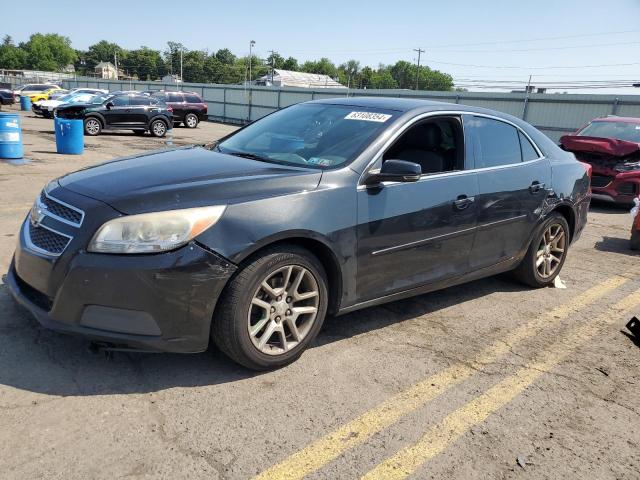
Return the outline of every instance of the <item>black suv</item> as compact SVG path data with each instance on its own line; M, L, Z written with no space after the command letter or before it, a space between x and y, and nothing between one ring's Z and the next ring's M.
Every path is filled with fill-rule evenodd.
M137 94L106 94L94 97L90 103L64 105L57 108L57 117L62 118L84 120L84 130L86 135L94 136L99 135L103 129L118 130L128 129L133 130L136 134L141 135L148 131L154 136L163 138L173 123L172 109L159 99Z
M188 128L196 128L199 122L207 119L207 115L208 107L200 95L194 92L161 91L153 93L152 97L157 98L163 101L173 109L174 121L174 125L179 126L181 122Z

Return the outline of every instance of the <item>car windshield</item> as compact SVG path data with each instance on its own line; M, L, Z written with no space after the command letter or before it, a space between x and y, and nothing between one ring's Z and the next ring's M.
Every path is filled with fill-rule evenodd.
M223 153L252 158L268 162L318 168L331 168L351 162L383 130L399 112L394 111L345 105L317 104L297 104L296 105L276 112L246 127L219 144L216 148Z
M71 100L77 95L71 94L67 94L57 98L58 101L66 102Z
M640 123L625 122L617 121L596 121L591 123L578 133L578 136L586 136L604 138L613 138L625 141L640 143Z

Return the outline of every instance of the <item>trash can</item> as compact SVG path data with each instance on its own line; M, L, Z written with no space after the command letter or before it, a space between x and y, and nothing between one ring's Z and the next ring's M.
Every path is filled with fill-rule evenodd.
M57 153L64 154L82 154L84 149L84 127L83 120L79 119L66 119L56 117L54 121L56 145Z
M20 96L20 100L21 110L24 111L30 111L32 107L32 104L29 96Z
M7 159L19 159L23 157L23 150L22 135L20 123L20 116L16 113L0 113L0 158Z

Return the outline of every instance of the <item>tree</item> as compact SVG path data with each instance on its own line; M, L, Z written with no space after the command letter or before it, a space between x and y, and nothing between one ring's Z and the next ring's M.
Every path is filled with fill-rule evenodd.
M14 44L11 36L7 35L3 39L0 48L0 69L23 69L26 61L26 52Z
M226 65L234 65L236 61L236 57L230 50L225 48L226 49L221 49L216 52L215 57L221 64Z
M24 50L26 54L26 67L37 70L56 71L63 69L74 62L76 58L76 52L71 46L71 42L69 38L61 36L57 34L42 34L39 33L31 35L30 39L25 43L20 44L20 48Z
M281 55L276 52L274 52L266 58L266 63L269 67L273 67L277 69L284 69L285 59Z
M180 74L180 52L182 52L183 57L187 51L181 42L167 41L167 48L164 53L165 62L169 71L174 74Z
M143 46L140 49L129 51L121 63L122 68L126 70L129 75L136 76L141 80L154 80L160 78L166 71L162 57L159 51Z
M319 60L315 62L313 61L308 61L303 64L301 69L305 72L310 73L322 74L327 75L333 78L337 76L337 68L328 58L324 57Z
M183 80L187 82L205 83L207 80L205 73L205 63L207 56L206 52L194 50L186 53L183 58Z
M300 68L298 62L298 60L293 57L289 57L283 62L282 69L292 71L298 71Z
M117 44L103 40L102 40L97 43L90 46L84 56L84 65L88 71L93 71L96 65L101 62L110 62L115 64L115 57L117 53L119 66L125 62L127 52Z

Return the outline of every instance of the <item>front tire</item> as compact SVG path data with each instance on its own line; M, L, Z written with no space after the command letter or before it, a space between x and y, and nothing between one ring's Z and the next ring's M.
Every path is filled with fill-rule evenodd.
M524 258L513 273L518 280L527 285L537 288L541 288L551 285L560 272L564 264L569 244L569 228L566 219L559 213L553 212L549 216L535 232L533 239Z
M320 261L306 250L293 245L281 245L267 250L249 260L236 274L227 286L215 310L212 327L212 338L216 345L233 360L246 367L255 370L267 370L282 367L298 359L317 335L323 323L327 310L328 294L326 273Z
M102 129L101 122L97 118L91 117L84 120L84 130L85 134L91 136L95 136L99 135Z
M196 128L198 125L199 121L197 115L196 115L192 113L189 113L185 116L184 123L187 128Z
M150 125L150 131L153 136L159 138L163 138L166 134L168 129L167 125L164 121L160 120L154 120Z

